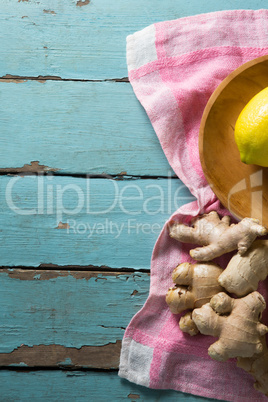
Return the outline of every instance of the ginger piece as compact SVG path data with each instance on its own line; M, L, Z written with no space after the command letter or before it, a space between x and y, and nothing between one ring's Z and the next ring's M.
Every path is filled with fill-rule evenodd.
M200 307L204 304L209 302L212 296L224 290L218 283L218 277L224 271L219 266L213 263L201 263L193 264L185 262L186 263L179 264L174 270L172 274L172 279L175 284L175 286L169 289L166 296L166 301L172 313L177 314L181 313L186 310ZM182 331L190 334L191 335L195 335L198 331L191 318L191 314L188 314L181 318L179 325Z
M224 270L217 265L211 262L202 264L202 263L191 264L191 263L186 262L178 265L172 272L172 279L175 284L175 286L169 289L166 297L166 301L172 313L178 314L188 309L192 309L200 307L204 304L209 302L212 296L224 290L218 283L218 277Z
M170 236L179 241L185 243L195 244L203 246L191 250L190 254L193 259L200 261L209 261L225 253L238 249L239 254L244 254L250 246L257 236L261 236L267 234L266 228L259 224L258 220L250 218L245 218L238 223L230 225L230 216L224 216L221 220L216 211L213 211L200 217L199 217L193 221L193 227L178 223L170 223Z
M256 354L249 358L237 358L237 366L243 369L252 375L256 381L254 385L255 389L261 392L268 397L268 350L265 337L263 337L262 340L263 350L260 354Z
M196 335L200 332L199 331L192 318L192 312L187 312L180 318L179 325L181 331L187 333L192 336Z
M238 296L243 296L258 289L259 280L265 280L268 274L268 240L256 240L242 257L239 253L233 256L223 273L219 276L218 280L221 286L223 286L228 292L236 294Z
M205 304L201 308L193 310L192 318L198 329L202 334L214 336L220 339L214 343L209 347L208 352L211 358L220 361L225 361L230 358L239 357L251 357L255 354L260 354L263 350L262 338L268 331L268 327L263 324L259 321L262 313L266 306L265 300L261 294L256 291L240 299L234 299L222 292L212 297L209 303Z

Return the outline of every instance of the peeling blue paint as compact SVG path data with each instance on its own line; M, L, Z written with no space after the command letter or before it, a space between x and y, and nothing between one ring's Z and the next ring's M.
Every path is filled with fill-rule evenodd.
M106 179L87 179L74 177L50 176L28 176L22 177L1 175L0 180L0 200L1 210L0 219L1 243L0 266L40 266L40 264L81 265L109 266L113 268L127 267L137 269L150 268L151 254L156 240L163 226L172 213L184 204L195 199L179 179L138 179L134 181L117 181ZM54 230L60 222L67 222L70 227L65 230ZM14 237L14 228L17 229Z
M100 281L81 279L77 279L70 274L47 280L26 280L14 279L5 272L0 270L0 323L0 353L9 353L23 344L30 347L36 345L51 345L55 344L70 347L80 348L85 345L94 346L104 345L122 338L122 327L126 327L132 317L143 305L148 295L150 277L145 273L141 273L139 280L132 274L128 272L129 281L121 281L121 275L106 275L107 280ZM136 288L139 292L134 297L130 296Z
M21 363L15 363L9 364L9 367L28 367L28 365L23 362L19 362Z
M73 365L72 360L70 358L66 358L63 362L59 362L58 365L61 366L69 366Z
M0 373L1 391L1 400L6 401L12 401L29 402L29 399L37 402L42 401L47 402L70 401L95 401L99 402L116 401L131 401L128 396L132 394L139 395L138 401L154 402L158 401L173 402L183 401L194 402L214 401L213 399L209 399L170 390L160 390L149 389L119 378L116 372L105 373L101 372L85 371L81 372L60 370L53 370L26 372L6 371L1 369ZM214 402L221 402L219 400Z

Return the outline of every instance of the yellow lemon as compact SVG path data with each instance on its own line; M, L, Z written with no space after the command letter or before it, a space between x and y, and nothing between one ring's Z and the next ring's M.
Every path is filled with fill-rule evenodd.
M255 164L261 166L268 167L268 87L261 91L251 99L241 112L236 122L234 134L236 143L239 149L241 161L247 164Z

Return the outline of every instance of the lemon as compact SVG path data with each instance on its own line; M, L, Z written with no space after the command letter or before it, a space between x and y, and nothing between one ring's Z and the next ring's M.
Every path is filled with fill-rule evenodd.
M255 164L261 166L268 167L268 87L261 91L250 100L241 112L236 122L234 134L236 143L239 149L241 161L247 164Z

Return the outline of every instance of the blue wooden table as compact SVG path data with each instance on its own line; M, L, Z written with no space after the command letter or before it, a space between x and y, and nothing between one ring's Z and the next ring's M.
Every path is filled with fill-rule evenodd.
M201 401L205 399L172 391L158 391L146 389L119 378L117 374L121 342L125 329L133 315L141 308L148 296L151 252L163 224L173 211L193 198L169 167L148 118L136 98L128 81L125 54L126 36L155 22L224 9L265 7L265 0L208 1L138 0L134 1L78 0L0 0L0 102L1 106L0 211L0 233L1 237L0 272L0 401L157 401Z

